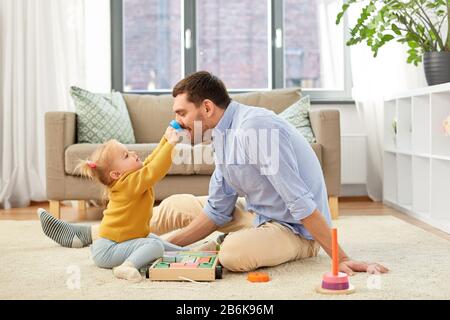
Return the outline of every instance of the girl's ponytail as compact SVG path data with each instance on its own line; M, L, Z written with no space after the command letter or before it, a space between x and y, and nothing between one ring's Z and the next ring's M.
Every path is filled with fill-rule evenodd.
M96 167L97 167L95 163L89 160L80 160L75 170L79 172L80 173L82 177L87 178L93 180L98 176L95 171Z

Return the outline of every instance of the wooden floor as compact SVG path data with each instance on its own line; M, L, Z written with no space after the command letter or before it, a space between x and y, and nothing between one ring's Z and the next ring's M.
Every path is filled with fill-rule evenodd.
M450 241L450 235L427 224L380 203L371 201L369 198L363 197L353 197L351 198L339 198L339 208L341 216L364 215L389 215L394 216L402 220L425 230L442 238ZM28 208L17 208L6 210L0 209L0 220L36 220L38 219L36 211L39 208L49 209L48 201L41 203L32 203ZM61 206L61 216L63 220L73 222L79 222L77 209L70 206ZM101 221L103 208L93 207L87 208L87 219L83 221Z

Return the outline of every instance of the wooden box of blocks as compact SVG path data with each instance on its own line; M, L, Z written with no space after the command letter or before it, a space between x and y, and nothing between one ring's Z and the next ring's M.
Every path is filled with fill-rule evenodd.
M155 261L148 269L148 278L153 281L187 281L191 280L196 281L215 281L215 279L221 279L222 275L222 268L218 262L218 251L204 251L192 252L183 251L171 252L169 251L165 253L163 257Z

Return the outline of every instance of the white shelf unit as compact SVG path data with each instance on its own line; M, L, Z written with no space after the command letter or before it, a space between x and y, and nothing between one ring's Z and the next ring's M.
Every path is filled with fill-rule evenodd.
M394 121L396 122L397 115L396 112L396 100L393 100L385 102L384 115L385 119L384 120L384 141L385 149L395 150L396 146L396 137L394 131L394 126L393 128Z
M450 158L450 137L445 135L443 129L443 122L446 117L450 116L450 91L447 92L433 93L430 98L431 108L431 153L437 156L448 157Z
M414 154L430 154L430 98L427 94L422 96L416 96L412 97L412 107L414 118L412 119L413 123L414 131L412 132L413 150Z
M391 152L385 152L384 157L384 178L383 182L384 186L383 191L384 199L389 201L393 203L397 203L397 169L396 154Z
M409 155L397 154L396 158L397 162L397 201L400 206L407 208L411 208L412 204L412 157Z
M429 218L430 214L430 176L431 170L430 163L430 159L424 157L420 157L414 156L412 163L412 210L417 213L417 214L426 218Z
M397 100L397 147L398 151L405 153L411 153L412 128L412 98L402 98Z
M443 128L443 122L450 114L450 83L423 88L385 98L384 107L384 168L383 197L384 203L425 222L450 234L450 136L445 135ZM396 122L396 131L394 127L393 122Z

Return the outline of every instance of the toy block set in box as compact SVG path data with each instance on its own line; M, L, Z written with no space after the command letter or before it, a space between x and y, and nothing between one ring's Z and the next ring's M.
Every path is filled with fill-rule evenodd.
M218 251L179 251L175 252L167 251L162 258L157 260L145 271L148 278L153 281L214 281L222 278L222 268L218 262Z

